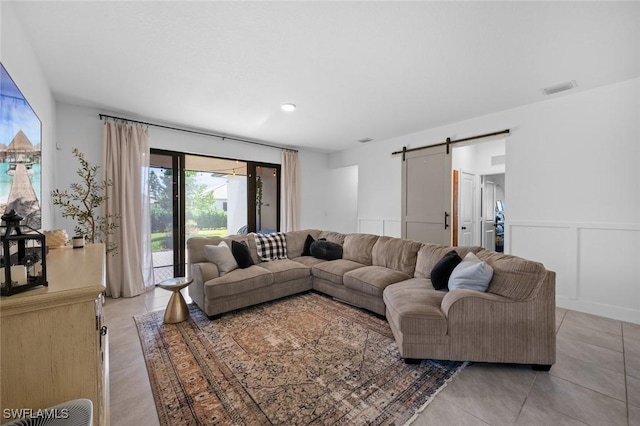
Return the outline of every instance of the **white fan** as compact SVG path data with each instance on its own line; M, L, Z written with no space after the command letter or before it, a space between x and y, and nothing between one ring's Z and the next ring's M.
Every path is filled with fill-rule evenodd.
M38 410L31 410L31 417L27 417L9 422L1 426L92 426L93 422L93 411L91 399L75 399L46 409Z

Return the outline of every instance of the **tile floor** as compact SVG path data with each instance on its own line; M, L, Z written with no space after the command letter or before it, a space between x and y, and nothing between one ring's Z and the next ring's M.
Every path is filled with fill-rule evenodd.
M473 364L464 369L447 387L443 389L412 425L533 425L537 426L554 425L640 425L640 325L623 322L558 308L556 317L557 329L557 362L549 372L535 372L528 366L491 364ZM134 298L107 299L104 308L106 322L110 331L110 413L112 426L151 426L159 424L133 315L165 308L171 293L158 288L145 294Z

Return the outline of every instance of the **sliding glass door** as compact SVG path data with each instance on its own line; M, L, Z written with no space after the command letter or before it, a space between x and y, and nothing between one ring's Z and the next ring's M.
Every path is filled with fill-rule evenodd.
M152 245L156 283L168 278L185 275L187 258L186 240L195 236L224 236L252 232L268 233L278 231L280 224L280 165L203 156L151 149L151 164L150 179L151 201Z

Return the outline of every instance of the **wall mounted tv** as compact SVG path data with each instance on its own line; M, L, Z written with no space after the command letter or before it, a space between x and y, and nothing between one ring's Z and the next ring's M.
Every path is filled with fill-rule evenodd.
M0 193L0 214L14 210L24 219L21 223L35 229L41 229L41 167L42 161L41 122L1 62L0 64Z

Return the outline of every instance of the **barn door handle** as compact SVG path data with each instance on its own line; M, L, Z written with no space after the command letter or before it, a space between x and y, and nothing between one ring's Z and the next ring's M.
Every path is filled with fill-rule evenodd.
M445 210L444 217L444 228L445 230L448 229L449 225L448 224L448 219L449 215Z

